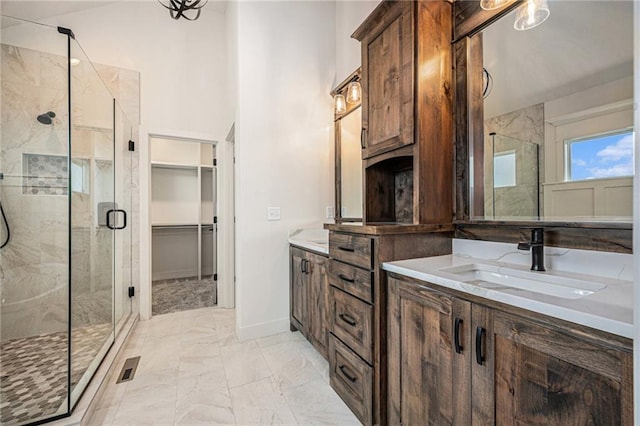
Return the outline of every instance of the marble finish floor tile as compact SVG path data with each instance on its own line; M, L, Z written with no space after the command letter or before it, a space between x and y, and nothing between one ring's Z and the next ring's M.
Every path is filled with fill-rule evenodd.
M120 368L125 357L141 355L138 371L133 381L117 384L112 379L98 403L92 418L92 425L238 425L343 425L360 424L355 417L328 384L328 363L299 332L287 332L251 341L239 342L235 333L235 311L212 307L157 316L139 323L121 357L116 362L116 368ZM164 327L168 333L163 337L161 331Z

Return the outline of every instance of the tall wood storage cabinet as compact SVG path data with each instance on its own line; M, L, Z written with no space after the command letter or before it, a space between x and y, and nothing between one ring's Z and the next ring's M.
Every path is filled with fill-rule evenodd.
M452 50L451 46L452 12L450 1L383 1L352 35L361 42L363 99L362 106L362 153L365 184L364 199L364 222L422 223L451 223L453 216L453 135Z
M451 253L451 226L429 225L367 226L348 224L324 224L329 231L328 310L330 384L364 425L387 425L387 419L387 321L387 284L386 273L382 269L382 262L419 257L434 256Z

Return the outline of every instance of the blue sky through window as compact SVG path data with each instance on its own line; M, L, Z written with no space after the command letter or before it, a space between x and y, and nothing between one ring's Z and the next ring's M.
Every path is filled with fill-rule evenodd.
M600 136L569 142L568 146L571 162L568 177L570 181L623 176L632 176L634 171L633 152L634 137L632 130L620 133Z

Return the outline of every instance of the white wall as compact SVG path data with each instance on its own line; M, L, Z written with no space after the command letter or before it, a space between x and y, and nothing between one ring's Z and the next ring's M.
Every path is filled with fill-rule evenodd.
M333 124L332 100L329 95L335 74L335 2L240 2L236 5L237 45L237 109L235 133L236 147L236 243L237 265L236 300L239 338L246 339L287 330L289 321L288 231L295 228L320 225L324 220L325 206L333 205L332 140ZM266 207L281 207L281 221L266 221Z
M148 134L152 134L217 141L222 145L232 122L232 109L228 106L226 16L215 3L204 8L198 21L172 20L168 11L156 2L147 0L120 2L41 20L52 25L67 27L73 30L78 40L92 61L140 71L141 75L141 119L139 148L140 152L140 197L141 215L140 238L141 243L140 310L142 318L150 316L150 265L149 261L150 241L148 218L149 191L148 148ZM221 164L217 169L223 176L230 164ZM225 279L232 280L231 273L224 273ZM226 152L226 146L219 146L219 152ZM39 3L33 1L33 7L37 8Z
M334 87L342 81L361 65L361 51L360 42L351 38L351 35L380 2L376 1L363 0L361 1L336 1L336 81L334 81Z

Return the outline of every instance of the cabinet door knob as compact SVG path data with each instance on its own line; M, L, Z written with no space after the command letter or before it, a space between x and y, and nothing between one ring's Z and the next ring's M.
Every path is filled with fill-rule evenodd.
M339 368L342 373L347 379L353 383L357 382L357 378L349 373L347 368L343 365L339 365Z
M479 365L483 365L483 363L485 360L482 349L482 344L483 336L485 333L485 329L481 327L477 327L476 332L475 346L476 356L476 361Z
M459 318L455 318L454 333L454 342L455 352L459 354L463 349L462 345L460 343L460 329L463 322L463 320Z
M352 317L347 314L340 313L339 316L342 320L351 326L356 326L357 322Z

